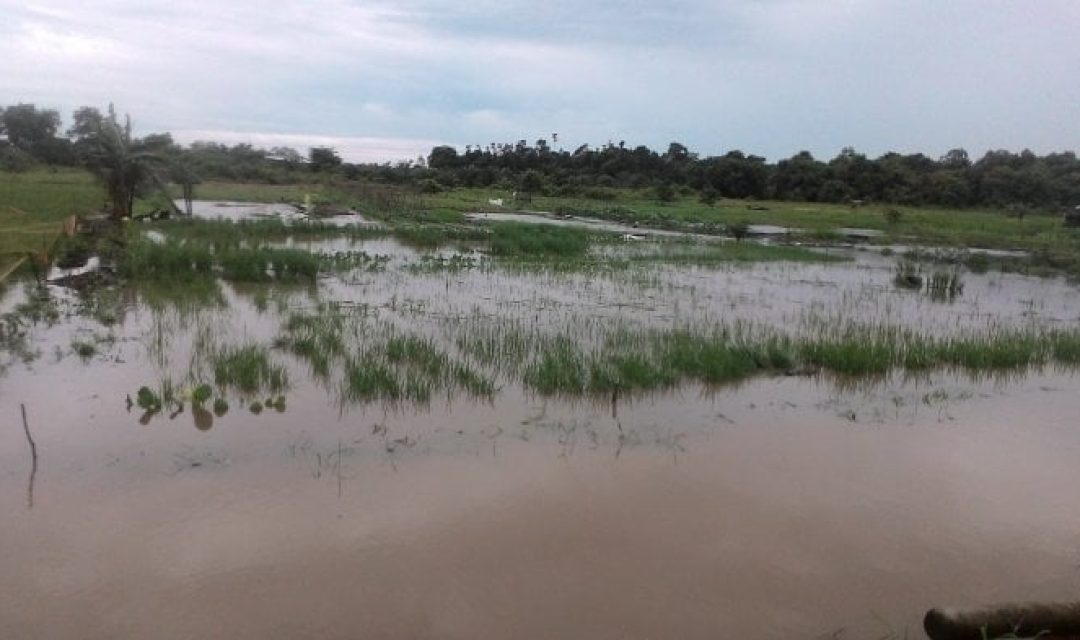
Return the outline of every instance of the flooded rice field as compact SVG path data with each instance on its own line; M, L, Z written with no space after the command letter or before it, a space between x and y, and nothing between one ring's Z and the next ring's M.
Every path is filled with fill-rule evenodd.
M471 245L423 253L392 239L331 239L283 241L312 252L369 256L308 285L225 283L116 286L89 293L56 287L8 286L0 301L7 323L0 358L0 506L6 515L0 523L0 636L63 638L504 638L919 637L922 614L932 606L1071 600L1080 589L1078 381L1060 353L1024 367L915 366L923 342L1075 330L1080 322L1080 289L1064 281L995 273L955 272L963 285L941 290L898 286L897 259L868 251L824 250L843 261L696 265L694 248L629 242L595 249L626 264L564 271L499 263ZM854 377L810 355L849 338L909 345L904 365ZM734 359L702 365L692 352L718 336L772 355L751 372ZM674 251L686 260L652 261L653 254ZM805 361L787 362L779 351L800 351Z

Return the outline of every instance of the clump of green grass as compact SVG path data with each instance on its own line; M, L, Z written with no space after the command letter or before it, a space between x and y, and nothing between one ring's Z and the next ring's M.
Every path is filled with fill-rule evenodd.
M78 340L72 340L72 349L81 359L86 360L92 357L97 353L97 347L94 341Z
M464 362L454 361L448 353L436 346L433 341L415 336L391 336L383 347L384 358L396 368L396 373L402 380L406 396L426 400L434 390L441 389L449 391L460 388L475 396L490 395L494 389L493 382L481 375Z
M349 360L346 367L344 390L347 398L354 401L387 400L394 401L401 399L403 392L402 384L390 367L376 359L366 356ZM412 398L418 400L426 400L426 398Z
M395 226L394 235L401 241L411 246L421 248L435 248L446 242L446 238L439 228L427 225L416 225L410 224Z
M157 244L140 235L132 235L121 261L121 273L130 279L137 280L189 282L194 278L209 278L219 274L225 279L240 282L289 281L312 281L318 276L322 261L319 256L305 250L256 246L215 246L207 243L169 239Z
M921 269L917 263L907 260L900 260L896 266L893 281L897 287L909 289L921 289L923 284L923 277L921 273Z
M935 300L954 300L963 293L964 285L958 268L954 268L950 270L935 270L928 280L926 284L927 293Z
M487 230L479 227L468 225L425 222L420 223L411 222L396 224L393 228L393 235L406 244L417 248L426 249L435 248L450 242L463 242L485 240L488 236Z
M588 231L577 227L541 224L532 224L515 222L493 224L490 245L490 250L493 255L505 258L522 257L536 257L567 258L583 256L588 250L590 243L590 235Z
M245 393L253 393L263 390L275 392L286 389L288 382L286 368L271 361L267 347L251 344L243 346L223 349L213 357L213 366L215 381L220 387L233 387Z
M458 337L458 346L475 357L498 366L507 375L518 374L527 388L545 395L584 395L614 391L639 391L669 388L690 380L710 385L734 382L755 375L775 373L795 374L828 373L847 378L858 376L881 376L900 370L952 369L972 373L1015 370L1052 364L1071 367L1080 364L1080 331L1014 329L939 338L898 327L859 326L826 330L814 334L794 337L777 332L759 332L721 326L714 328L680 328L668 330L605 331L599 345L564 334L546 337L507 328L502 336L498 329L468 330Z
M453 356L430 338L398 333L388 325L370 325L365 323L365 317L328 304L310 312L292 313L284 323L276 343L307 361L316 377L327 380L339 367L342 373L341 394L345 400L356 402L428 402L435 392L462 390L474 397L491 395L494 391L493 381L464 362Z
M525 384L544 393L553 394L580 395L588 390L588 382L586 357L572 341L566 338L558 338L525 369L523 380Z
M334 360L342 356L346 351L343 334L345 326L344 317L336 308L328 307L317 313L293 313L285 321L282 334L277 343L308 361L314 374L321 378L329 377Z
M404 267L406 271L413 274L446 272L455 273L477 268L483 263L475 257L456 253L448 257L441 255L433 255L427 254L419 256L418 261L409 263Z
M350 251L320 254L320 264L322 268L338 271L346 271L357 270L368 273L380 273L385 271L391 257L387 255L372 255L362 251Z
M228 280L245 282L278 281L313 281L320 271L320 257L308 251L295 249L263 247L225 249L216 256L221 268L223 277Z
M191 314L201 309L225 307L227 302L218 283L214 278L197 276L187 279L137 280L134 287L142 303L155 312L162 312L166 310L176 311L183 315Z
M128 245L121 262L121 273L129 278L140 280L189 280L194 276L210 276L214 265L213 254L209 246L171 241L155 243L141 237L129 238Z
M898 354L887 340L874 336L845 337L841 336L815 340L805 340L800 343L798 349L798 359L808 365L845 375L873 375L886 373L897 364Z

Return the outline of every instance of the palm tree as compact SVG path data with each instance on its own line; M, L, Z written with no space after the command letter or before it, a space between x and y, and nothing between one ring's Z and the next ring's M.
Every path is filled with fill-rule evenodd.
M126 115L123 126L119 123L114 107L110 103L108 116L99 120L94 134L90 136L88 153L86 159L88 169L102 181L111 204L111 217L115 220L131 217L135 197L140 188L149 184L159 187L162 183L158 170L164 162L163 158L152 150L142 148L138 140L132 138L130 117Z

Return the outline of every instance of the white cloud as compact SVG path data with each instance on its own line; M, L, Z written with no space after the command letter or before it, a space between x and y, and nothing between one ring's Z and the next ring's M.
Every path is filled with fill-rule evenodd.
M414 160L421 155L426 157L432 148L442 143L437 140L394 138L333 136L230 131L224 130L181 130L172 132L174 140L185 145L197 141L213 141L229 145L247 144L266 149L279 146L292 147L304 155L310 147L330 147L335 149L344 160L357 163L372 162L380 163L389 161Z

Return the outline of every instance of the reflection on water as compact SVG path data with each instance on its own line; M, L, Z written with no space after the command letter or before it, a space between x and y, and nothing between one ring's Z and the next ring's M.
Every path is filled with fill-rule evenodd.
M287 202L273 203L264 203L194 200L192 204L192 215L197 218L212 220L222 219L234 222L259 219L279 219L288 222L304 221L310 219L298 206ZM372 225L371 221L354 212L347 214L318 217L319 222L340 226L357 225ZM180 200L175 202L180 210L184 210L184 202Z
M605 407L519 399L520 406L462 407L465 416L367 414L299 420L287 413L269 421L240 412L206 433L165 423L151 433L99 418L90 423L95 434L71 434L52 427L39 435L57 458L32 515L13 509L1 524L6 579L0 586L0 626L13 638L33 631L52 637L213 637L223 626L243 637L349 636L355 629L386 637L668 637L714 637L718 627L740 636L820 636L844 628L851 637L882 636L881 618L900 636L916 632L921 614L930 606L1069 597L1076 590L1080 511L1070 489L1080 478L1074 462L1080 442L1070 423L1072 379L1052 377L1003 388L936 381L922 393L946 389L928 400L900 388L874 397L831 393L803 379L761 380L716 397L665 397L621 407L615 423ZM19 502L7 482L0 500ZM41 411L55 425L64 412ZM1016 420L1032 425L1017 435Z
M513 272L492 266L409 270L420 255L392 241L336 241L355 251L395 256L386 270L323 278L314 286L212 284L111 290L98 298L50 287L47 298L13 287L1 294L0 313L16 313L23 341L37 353L26 362L6 349L0 408L13 421L24 403L34 424L0 431L0 567L0 637L218 637L224 628L237 637L717 637L858 637L915 634L923 611L933 606L1072 598L1080 584L1080 508L1072 488L1079 482L1076 378L1051 369L974 377L939 371L852 378L800 375L754 378L727 387L686 384L652 393L564 399L528 394L516 376L490 371L458 349L457 328L512 325L573 332L580 340L611 335L611 327L658 328L744 322L796 332L842 322L901 324L946 335L1003 327L1072 327L1080 316L1078 290L1061 281L965 272L963 293L948 304L893 286L894 262L855 251L853 263L717 267L655 265L613 273ZM412 391L422 402L343 402L341 366L366 364L402 372L431 371L447 384ZM288 369L288 389L280 393L220 384L215 359L223 348L251 344L265 347L268 361ZM341 352L326 374L281 341L285 326L330 308L346 319L313 353ZM124 397L143 387L177 401L149 417ZM463 363L492 377L493 393L469 395ZM388 350L385 335L423 337ZM79 358L72 340L93 342L93 356ZM49 472L36 478L38 447ZM213 396L194 398L201 384L213 385Z

